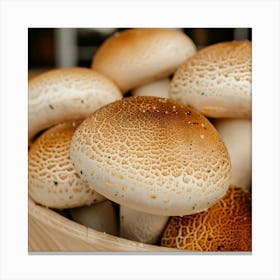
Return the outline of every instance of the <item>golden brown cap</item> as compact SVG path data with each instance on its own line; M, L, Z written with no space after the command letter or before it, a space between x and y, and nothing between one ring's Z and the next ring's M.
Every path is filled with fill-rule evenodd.
M228 187L231 170L229 155L219 134L210 122L202 115L192 109L174 101L162 98L142 96L144 97L129 97L102 107L85 120L74 133L70 150L70 155L76 171L95 188L95 190L109 199L133 209L157 215L182 215L194 213L205 210L215 203L225 194Z
M116 33L105 41L98 50L93 58L92 67L95 70L111 78L120 88L124 93L131 89L138 87L149 82L168 77L171 74L187 59L196 52L196 48L193 42L187 35L180 31L173 29L151 28L135 28Z
M204 212L182 217L172 217L169 222L163 234L161 242L162 246L194 251L252 251L251 214L251 193L247 192L240 188L235 188L231 186L225 196L213 206Z
M252 50L252 43L248 41L232 41L219 43L209 46L200 50L177 69L171 82L170 89L170 98L180 101L195 108L208 117L230 117L251 118L251 94Z
M30 148L28 156L28 176L29 194L34 201L45 206L61 209L89 205L104 200L105 198L91 189L81 181L80 176L75 172L70 159L70 143L74 132L77 126L81 122L69 122L59 124L49 129L34 141Z

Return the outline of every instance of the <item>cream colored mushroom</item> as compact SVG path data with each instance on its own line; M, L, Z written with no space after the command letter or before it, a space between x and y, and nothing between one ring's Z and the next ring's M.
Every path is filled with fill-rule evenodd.
M47 130L34 141L30 148L28 155L28 178L29 194L34 201L45 206L60 209L90 205L105 200L103 196L99 194L83 182L75 171L70 160L70 145L73 134L77 126L81 122L68 122L59 124Z
M232 167L232 175L230 180L231 184L249 190L251 189L252 175L252 121L248 119L216 119L212 122L220 134L226 146L230 156Z
M107 104L122 98L122 94L115 84L108 78L90 69L75 67L77 68L66 68L51 70L35 77L29 81L28 94L28 133L29 145L37 133L60 122L84 118L97 109Z
M168 221L169 216L163 216L150 214L142 212L120 205L120 237L127 238L127 239L136 241L148 244L156 244L160 239L162 233Z
M81 224L99 231L102 232L117 236L119 235L119 228L118 217L116 209L116 205L112 202L106 199L105 201L94 204L90 206L86 206L77 208L73 208L69 210L73 220Z
M186 250L195 251L252 251L252 235L251 204L251 193L245 191L241 188L236 188L232 185L225 196L213 206L206 211L192 215L188 215L183 217L172 217L169 222L163 234L161 241L162 246Z
M151 214L167 216L191 214L206 210L223 197L228 188L231 171L230 159L225 146L220 136L212 124L202 115L188 107L168 99L144 96L146 97L130 97L109 104L96 111L81 124L75 132L72 139L70 150L71 159L77 173L96 191L111 200L126 207Z
M193 42L187 35L180 31L173 29L151 28L136 28L126 30L119 32L108 38L100 47L93 58L92 67L95 70L111 78L120 88L123 93L140 86L159 79L166 78L176 70L180 64L181 64L196 52L196 48Z
M177 69L172 79L170 86L170 98L191 106L195 108L205 115L209 117L217 118L222 117L247 118L251 117L251 78L252 66L252 44L248 41L233 41L219 43L203 48L184 63Z
M132 90L131 94L134 96L153 96L167 98L169 97L169 86L170 82L168 78L164 79L162 79L143 85Z

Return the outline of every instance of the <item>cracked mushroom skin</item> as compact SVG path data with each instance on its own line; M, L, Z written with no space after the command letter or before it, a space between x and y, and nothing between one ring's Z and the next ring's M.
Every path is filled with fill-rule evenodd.
M146 97L129 97L102 107L85 120L74 133L71 144L70 151L71 160L75 167L76 172L98 192L107 198L126 207L151 214L167 216L192 214L207 209L224 196L228 188L231 171L231 165L228 153L220 136L212 124L202 115L195 110L169 99L144 96Z
M136 28L122 31L116 33L105 41L100 47L93 58L91 68L111 78L119 87L123 93L140 86L153 81L165 78L174 73L177 68L181 64L196 52L196 48L193 42L187 35L180 31L174 29L152 28Z
M36 134L45 129L60 122L76 120L84 118L99 108L107 104L122 98L122 94L115 84L108 78L90 69L75 67L71 68L64 68L51 70L37 76L29 81L28 90L28 137L30 144Z
M233 41L218 43L204 48L199 51L184 63L177 69L172 79L170 86L170 98L179 101L196 109L206 116L216 118L224 117L247 118L251 118L251 83L252 61L252 43L249 41Z
M106 199L83 183L79 176L75 171L70 160L70 145L73 134L77 126L81 122L66 122L57 125L47 130L34 141L30 148L28 156L28 178L29 194L34 201L42 205L53 208L62 209L90 205L104 200Z
M251 226L252 222L251 213L251 193L245 191L241 188L237 188L232 185L225 196L213 206L204 212L182 217L171 217L171 218L162 236L161 245L167 247L193 251L252 251L252 237Z

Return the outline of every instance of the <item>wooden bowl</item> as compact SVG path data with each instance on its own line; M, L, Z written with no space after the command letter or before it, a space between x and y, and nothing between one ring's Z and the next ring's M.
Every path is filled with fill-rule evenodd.
M145 244L121 238L97 231L77 223L69 219L50 209L38 205L29 197L28 206L28 244L29 252L112 252L170 252L179 251L179 250L158 246Z

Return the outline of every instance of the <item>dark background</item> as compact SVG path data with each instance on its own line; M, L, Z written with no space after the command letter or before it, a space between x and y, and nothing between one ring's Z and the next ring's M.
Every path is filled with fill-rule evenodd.
M57 67L68 67L75 66L90 67L93 56L97 49L103 42L107 38L115 32L126 28L48 28L29 28L28 33L28 62L29 74L32 75L45 70ZM198 49L218 42L236 40L251 40L252 34L252 30L249 28L179 28L193 40Z

